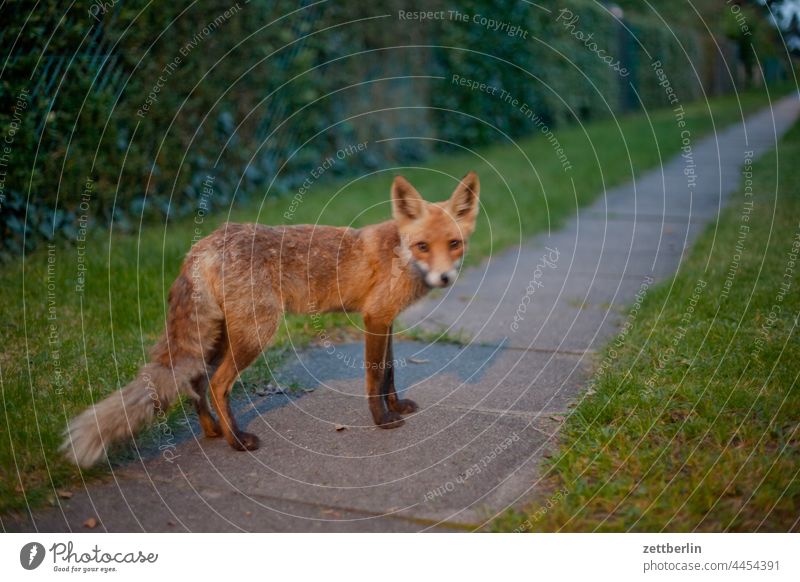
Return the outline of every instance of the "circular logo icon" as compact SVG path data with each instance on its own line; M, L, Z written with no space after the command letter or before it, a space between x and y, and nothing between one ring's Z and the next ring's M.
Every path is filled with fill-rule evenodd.
M33 570L40 566L45 557L45 549L43 545L37 542L30 542L23 546L20 552L20 562L23 568L27 570Z

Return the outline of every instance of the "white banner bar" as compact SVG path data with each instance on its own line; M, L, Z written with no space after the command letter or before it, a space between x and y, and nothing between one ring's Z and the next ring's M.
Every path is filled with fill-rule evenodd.
M86 579L123 581L168 580L190 576L194 579L239 580L320 580L324 582L370 580L409 582L409 575L417 579L441 576L448 580L611 580L615 582L630 580L800 580L800 536L791 534L382 534L3 534L0 538L0 569L4 580L47 580Z

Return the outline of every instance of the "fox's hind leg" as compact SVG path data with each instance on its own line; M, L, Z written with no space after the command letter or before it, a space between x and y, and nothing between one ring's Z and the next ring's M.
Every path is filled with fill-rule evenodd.
M252 364L272 338L277 329L278 311L260 307L258 316L254 318L252 310L249 317L241 317L226 321L228 343L224 348L219 366L211 379L211 400L217 413L222 434L231 447L237 450L256 450L260 444L257 436L240 430L230 407L229 396L232 385L241 372Z
M206 438L214 438L222 436L222 430L218 422L211 414L207 397L207 391L209 382L208 377L209 373L205 372L193 381L193 386L198 398L194 401L200 424Z
M237 348L227 350L220 365L211 380L211 400L217 413L222 434L232 448L239 450L254 450L258 448L259 442L255 435L241 431L238 426L230 408L229 395L232 385L241 372L253 362L261 351L256 349L247 349L237 346Z
M390 325L387 341L386 355L384 359L384 376L381 389L381 393L385 399L388 410L401 414L410 414L418 410L418 405L413 401L409 399L398 399L395 387L394 378L394 371L396 364L393 355L393 349L392 328Z
M217 339L214 346L205 356L206 364L202 373L193 380L192 387L197 396L194 402L200 424L205 437L210 438L222 437L223 433L218 421L214 418L210 410L207 396L209 384L217 369L225 352L228 340L223 331ZM220 328L224 327L220 321Z

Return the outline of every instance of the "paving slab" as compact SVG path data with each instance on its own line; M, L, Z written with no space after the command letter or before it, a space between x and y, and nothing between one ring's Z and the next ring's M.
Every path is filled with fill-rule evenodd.
M491 411L497 414L517 413L533 419L540 415L565 411L570 403L580 394L584 378L591 365L589 356L509 349L501 346L423 344L419 342L398 342L395 351L397 385L403 396L414 399L422 408L414 417L423 422L440 413L437 407L454 408L471 411ZM342 401L355 412L352 421L360 427L371 427L361 374L363 362L363 344L339 345L334 353L319 349L306 352L294 364L285 366L278 375L281 382L336 393L337 408L319 410L318 403L329 399L303 398L291 403L298 409L315 415L322 421L334 424L342 423Z
M298 503L277 497L243 493L227 485L220 489L198 479L165 478L155 473L150 480L141 470L119 473L116 480L109 479L102 483L94 483L88 493L76 494L72 500L60 500L60 507L37 513L35 521L21 516L4 518L3 525L7 532L31 531L54 532L88 533L93 532L235 532L258 531L285 532L301 531L316 532L416 532L429 524L388 516L383 516L302 502ZM91 529L84 524L91 517L98 523ZM459 531L440 525L440 531Z
M305 407L288 406L263 415L247 426L262 439L259 450L235 455L223 441L187 443L182 448L180 457L170 462L158 457L148 464L148 470L162 482L189 483L193 489L234 492L249 499L275 498L305 503L309 509L298 516L314 520L318 505L383 517L425 518L427 527L437 524L447 527L476 528L497 503L511 504L526 489L502 491L504 481L532 459L538 459L548 445L552 434L525 417L445 408L441 407L408 419L402 428L390 431L364 425L364 407L338 394L325 391L298 399ZM323 417L333 406L338 410L342 431ZM483 459L487 459L475 479L464 477ZM494 500L493 504L486 503L487 496Z

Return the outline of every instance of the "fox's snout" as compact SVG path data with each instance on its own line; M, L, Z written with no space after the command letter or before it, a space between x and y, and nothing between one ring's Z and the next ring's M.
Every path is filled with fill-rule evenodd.
M430 287L437 288L442 288L447 287L453 283L457 276L458 272L456 267L445 272L433 271L427 271L424 276L426 284Z

